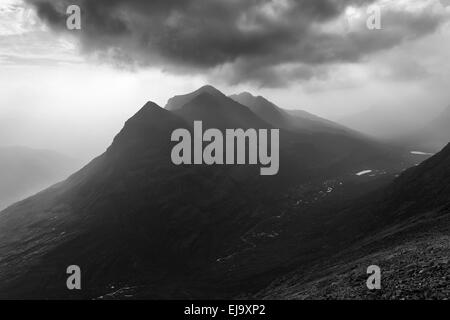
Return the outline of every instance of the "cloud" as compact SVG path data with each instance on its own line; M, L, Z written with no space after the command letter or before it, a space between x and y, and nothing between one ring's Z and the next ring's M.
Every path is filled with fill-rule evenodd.
M56 66L61 64L74 63L81 63L83 60L75 54L76 45L67 40L65 36L55 37L53 33L48 32L47 28L30 8L25 6L21 0L3 0L0 10L0 66L20 67L26 65L35 65Z
M134 67L153 66L175 73L198 73L217 76L231 84L245 82L271 87L283 86L292 81L302 81L325 76L327 72L327 67L335 64L358 62L373 54L434 32L445 21L445 16L427 8L416 10L405 10L396 6L384 6L382 13L383 30L370 30L366 27L364 14L350 32L333 27L337 21L343 20L349 6L363 13L368 5L374 4L373 0L154 0L59 0L26 0L35 7L39 16L55 30L66 32L66 7L74 3L81 7L83 22L81 31L70 31L80 39L83 54L97 56L115 63Z

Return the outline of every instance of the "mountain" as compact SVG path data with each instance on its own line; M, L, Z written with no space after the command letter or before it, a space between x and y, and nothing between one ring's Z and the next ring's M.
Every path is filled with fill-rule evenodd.
M293 180L298 181L299 177L306 178L305 174L310 178L316 175L334 175L344 172L376 168L391 169L395 170L412 162L407 153L381 144L358 133L331 122L300 111L291 113L283 110L261 96L257 98L247 93L243 95L228 97L213 87L205 86L191 93L170 99L165 108L178 115L190 123L196 120L202 120L205 128L279 128L281 132L280 144L282 168L290 168L288 172L281 168L279 175L273 179L281 178L287 183ZM180 102L187 102L181 106Z
M448 257L450 253L450 143L441 152L419 165L406 171L391 183L373 193L364 196L342 211L334 211L335 216L340 217L336 224L341 226L339 232L351 237L352 241L346 249L333 255L317 260L303 268L287 274L256 294L251 298L276 299L444 299L450 297L450 284L448 276ZM368 276L366 272L367 267L374 264L380 266L382 273L382 290L368 291L365 282Z
M304 259L309 255L300 252L321 252L324 229L330 234L327 239L340 248L348 242L334 241L339 216L330 220L330 215L313 213L322 212L322 205L335 207L389 178L407 165L401 152L364 139L329 133L314 134L280 128L280 172L274 176L260 176L259 166L249 165L174 165L171 160L171 133L178 128L192 129L193 121L202 120L205 127L228 128L274 128L247 107L227 97L212 87L203 87L193 93L171 99L170 107L162 108L149 101L126 123L105 152L66 180L0 212L0 298L86 298L127 296L149 298L229 297L245 290L259 288L285 269L294 267L284 262L300 263L296 256ZM81 266L84 291L68 291L66 287L66 267L74 264ZM373 175L361 178L354 173L369 168L375 170ZM295 234L305 230L311 242L305 242ZM269 232L280 228L286 232L279 236ZM299 211L299 199L304 200L305 208ZM292 227L301 225L296 232Z
M269 123L257 116L246 107L225 96L225 95L216 89L210 86L205 86L192 93L184 96L180 96L170 99L166 107L167 111L173 109L175 114L179 115L191 123L195 120L202 120L206 127L222 129L229 128L241 128L245 129L252 128L270 128ZM187 101L184 105L174 108L176 101Z
M406 150L401 151L403 160L399 160L399 150L403 149L400 147L393 148L386 144L382 144L375 140L363 134L328 120L319 117L302 110L287 110L279 107L265 98L261 96L256 97L247 92L236 95L229 96L234 100L246 106L262 119L274 126L296 134L297 139L301 139L309 142L314 141L314 147L319 150L327 154L330 161L335 161L336 166L344 166L352 164L353 168L359 167L355 162L365 163L365 169L373 169L366 166L370 163L376 168L389 167L388 163L401 163L406 166L414 160L407 155L408 151ZM397 161L392 159L397 157Z
M11 204L35 193L59 181L64 179L77 168L79 164L76 160L55 152L47 150L39 150L23 147L10 147L0 147L0 210Z
M312 133L323 132L341 134L347 133L350 134L357 134L356 132L352 132L351 130L331 121L319 117L302 110L286 110L279 107L261 96L254 96L247 92L236 95L231 95L230 98L246 106L261 118L276 127L285 128L290 130L294 130Z
M241 234L260 218L270 213L270 209L262 206L259 190L269 186L269 182L254 183L260 172L253 166L174 166L170 160L171 146L170 137L173 130L192 125L180 117L154 104L149 102L127 122L106 152L63 182L11 207L0 213L0 279L0 297L93 297L109 291L112 286L131 285L137 283L162 283L155 294L167 297L172 295L170 286L180 286L191 278L205 278L205 270L230 243L237 242ZM65 287L65 269L75 262L84 270L92 270L86 276L87 285L92 290L79 293L67 291Z
M264 98L260 96L256 97L251 94L245 91L244 93L228 96L233 100L247 107L256 114L262 119L271 124L277 127L288 127L291 123L290 119L285 112L269 101Z
M178 110L179 109L194 98L203 93L207 93L214 96L224 98L225 96L224 94L215 88L209 85L206 85L188 94L180 95L176 96L169 99L165 107L165 109L169 110L170 111Z

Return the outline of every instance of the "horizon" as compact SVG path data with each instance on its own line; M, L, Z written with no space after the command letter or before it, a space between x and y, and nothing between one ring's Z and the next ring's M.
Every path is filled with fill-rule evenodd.
M262 96L284 109L303 110L382 139L389 139L426 125L450 104L450 93L447 89L450 84L450 63L447 58L450 53L450 8L438 0L416 1L368 1L369 6L380 6L380 29L369 30L366 25L371 7L352 1L344 5L310 6L306 10L287 0L269 2L260 10L243 4L239 14L234 5L217 0L216 4L228 9L230 16L220 17L219 22L233 30L234 40L225 39L223 44L213 41L203 29L193 29L200 45L204 45L204 53L181 47L168 55L162 56L172 40L163 37L158 45L147 47L136 41L135 37L144 36L143 31L152 20L168 19L168 28L180 29L164 7L153 7L149 4L139 11L139 0L120 7L105 7L103 2L87 3L83 0L73 1L87 12L95 10L106 20L103 32L95 20L81 20L80 30L66 30L59 21L49 20L49 15L62 9L45 0L5 0L0 5L0 89L0 145L15 145L52 150L72 156L80 155L85 161L101 153L127 120L148 100L162 106L173 96L193 91L206 84L216 87L227 95L249 92L256 96ZM252 28L256 28L265 41L273 41L272 32L279 32L279 47L270 45L260 52L246 48L241 40L259 41ZM117 18L130 31L130 42L126 40L119 31L106 25ZM233 55L228 58L207 58L222 46ZM201 13L189 10L177 19L189 21ZM372 123L368 124L351 118L373 117ZM311 47L318 60L313 59L302 45ZM288 10L298 11L299 20L292 20ZM145 20L130 21L126 16L136 14ZM188 35L180 34L180 45L188 43ZM305 10L316 12L317 20L310 18ZM207 12L215 10L213 4L201 8ZM283 16L292 24L287 27L280 21ZM111 41L106 43L99 41L106 35ZM235 21L233 13L245 20ZM296 32L304 33L302 37L296 36ZM260 61L268 61L263 68Z

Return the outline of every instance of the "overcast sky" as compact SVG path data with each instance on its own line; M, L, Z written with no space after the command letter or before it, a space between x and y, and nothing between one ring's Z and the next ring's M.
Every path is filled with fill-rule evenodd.
M420 125L450 103L450 0L341 0L151 0L0 0L0 145L20 145L52 149L85 159L100 154L110 143L125 121L149 99L163 106L171 96L191 91L206 83L212 84L228 94L247 91L266 97L282 107L302 109L336 120L361 112L384 114L398 123L399 127ZM67 30L65 10L69 4L78 4L82 11L82 30ZM368 6L381 8L381 30L369 30L366 25Z

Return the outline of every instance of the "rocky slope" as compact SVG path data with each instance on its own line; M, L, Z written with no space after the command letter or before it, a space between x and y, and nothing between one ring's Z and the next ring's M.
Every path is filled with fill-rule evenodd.
M365 196L345 210L335 214L342 217L356 216L340 231L348 233L357 226L359 231L364 230L364 234L360 234L349 248L333 255L319 259L279 279L252 297L268 299L448 299L450 295L449 271L450 241L450 143L446 148L417 167L409 169L389 185L371 194L370 198ZM382 271L382 290L369 291L366 286L366 268L371 265L379 265ZM366 224L371 220L375 222L370 228L363 227L362 223Z

